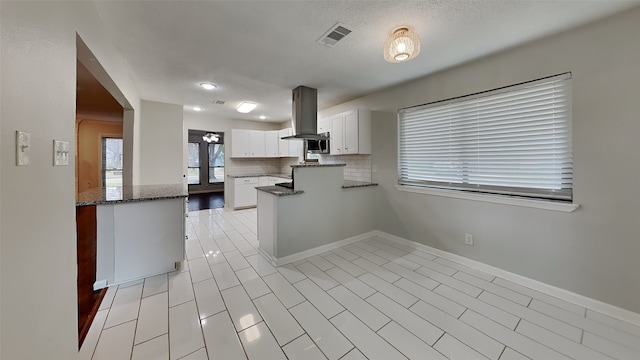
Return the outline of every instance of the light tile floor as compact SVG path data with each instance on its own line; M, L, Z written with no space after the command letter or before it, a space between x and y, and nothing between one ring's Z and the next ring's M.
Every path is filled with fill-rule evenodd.
M229 211L222 208L189 213L187 224L186 259L181 270L109 289L80 352L79 359L139 360L172 359L196 360L209 359L384 359L488 359L497 360L532 359L640 359L640 327L598 313L477 270L386 239L375 237L274 269L257 251L256 210Z

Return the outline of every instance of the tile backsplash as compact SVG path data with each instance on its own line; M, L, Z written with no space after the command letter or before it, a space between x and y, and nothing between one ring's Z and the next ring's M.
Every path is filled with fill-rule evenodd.
M299 164L302 158L262 158L258 159L238 158L227 158L225 166L226 174L231 175L275 174L291 174L291 165ZM370 182L372 178L372 164L371 155L343 155L339 156L321 155L319 162L322 164L328 164L345 163L344 174L345 180Z
M372 176L372 164L371 155L343 155L339 156L321 155L320 163L330 164L339 163L345 163L346 165L344 172L345 180L371 182Z
M345 163L346 165L344 169L344 176L345 180L371 182L372 176L372 164L371 155L343 155L337 156L325 155L321 155L319 161L322 164L328 164ZM291 170L290 165L298 164L303 159L299 158L283 158L281 161L281 167L280 172L285 173L290 173Z
M227 175L242 175L265 174L276 174L281 173L281 158L262 158L258 159L242 158L226 158L225 171ZM289 169L286 173L290 173L290 167Z

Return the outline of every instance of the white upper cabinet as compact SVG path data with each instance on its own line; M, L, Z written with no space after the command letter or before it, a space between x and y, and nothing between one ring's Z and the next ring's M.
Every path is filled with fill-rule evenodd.
M343 113L331 116L330 121L331 126L330 139L330 155L342 155L344 152L343 146L344 128Z
M322 118L318 119L317 128L317 134L329 132L331 131L331 118L329 117L325 117L327 118Z
M250 147L249 130L241 129L231 129L231 138L232 142L231 151L231 157L250 157Z
M266 148L265 135L265 131L255 130L249 130L250 152L250 157L266 157Z
M256 157L260 158L283 157L297 157L302 156L302 140L281 140L282 137L289 136L293 134L291 127L286 129L267 131L256 130L236 129L231 129L231 158L247 158Z
M265 145L266 157L279 157L279 130L274 130L270 131L265 131Z
M293 135L293 131L292 128L287 128L279 131L279 157L298 157L302 155L302 148L303 140L283 140L280 138Z
M371 116L370 111L361 109L347 111L330 117L331 128L330 155L361 154L371 154Z

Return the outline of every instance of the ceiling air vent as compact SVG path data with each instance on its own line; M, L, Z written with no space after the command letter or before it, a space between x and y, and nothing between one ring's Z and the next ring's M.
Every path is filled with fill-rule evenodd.
M212 103L216 105L224 105L226 101L222 100L213 100Z
M347 29L342 23L337 23L318 39L317 42L325 46L332 47L350 33L351 33L351 30Z

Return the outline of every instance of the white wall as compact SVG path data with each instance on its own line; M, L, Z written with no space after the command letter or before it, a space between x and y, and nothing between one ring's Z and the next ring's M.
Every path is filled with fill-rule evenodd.
M525 45L361 98L321 112L323 116L356 106L381 111L373 114L373 145L372 164L378 165L378 172L373 174L373 181L379 182L381 194L378 221L381 230L479 261L633 311L640 312L640 184L640 143L636 137L640 132L640 108L638 104L640 93L640 46L636 38L640 31L640 8L635 8L598 22ZM397 177L396 109L467 94L560 73L573 71L574 200L581 206L576 212L566 213L418 194L398 192L394 187ZM475 247L463 246L464 232L474 233ZM428 48L419 56L429 56Z
M140 143L139 172L141 185L168 184L183 184L186 171L183 167L183 155L180 150L183 146L183 109L182 105L169 104L142 100L141 105L140 134Z
M73 161L66 167L52 167L52 139L59 139L74 143L76 74L76 32L82 37L134 107L139 106L139 99L125 66L116 49L105 37L92 2L9 2L1 1L0 5L1 55L0 83L1 87L0 132L1 175L0 180L0 226L1 322L0 359L74 359L77 355L75 196L74 191L75 166ZM32 137L31 166L15 167L15 130L30 132Z

